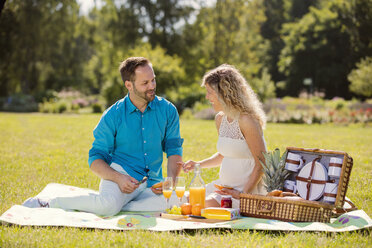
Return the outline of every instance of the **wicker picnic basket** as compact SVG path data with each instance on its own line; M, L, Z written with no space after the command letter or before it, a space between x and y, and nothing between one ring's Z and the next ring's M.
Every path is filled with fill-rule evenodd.
M325 160L335 156L343 158L340 177L338 183L337 195L335 195L336 199L334 204L322 202L306 200L294 200L286 198L249 194L242 193L240 196L240 213L244 216L260 218L272 219L295 222L330 222L331 216L340 213L345 212L343 209L347 189L353 164L353 160L346 152L317 149L308 149L304 148L288 147L287 152L297 153L309 159L318 156ZM309 183L311 183L311 177L309 177Z

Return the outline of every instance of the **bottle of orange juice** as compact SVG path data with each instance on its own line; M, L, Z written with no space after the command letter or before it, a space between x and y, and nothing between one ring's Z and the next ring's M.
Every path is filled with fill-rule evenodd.
M191 206L193 206L197 204L200 204L202 210L204 208L205 204L205 196L206 190L204 182L201 176L200 164L195 164L194 173L195 173L189 187L189 192L190 194L189 199Z

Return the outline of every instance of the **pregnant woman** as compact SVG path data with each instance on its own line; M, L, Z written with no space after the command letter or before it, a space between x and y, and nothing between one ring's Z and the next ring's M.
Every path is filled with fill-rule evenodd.
M233 199L232 208L239 208L239 196L241 192L257 194L266 194L262 178L263 173L259 160L265 161L261 152L266 152L266 146L263 134L263 130L266 122L266 117L261 104L256 95L238 70L230 65L224 64L206 73L203 79L202 87L206 87L206 99L208 99L217 113L215 119L216 126L218 131L217 153L206 159L197 162L190 160L182 164L184 171L187 172L194 169L196 163L200 164L200 168L207 168L220 166L219 179L207 185L206 190L206 198L205 207L215 207L220 206L222 195L231 195ZM227 186L219 190L216 190L214 184Z

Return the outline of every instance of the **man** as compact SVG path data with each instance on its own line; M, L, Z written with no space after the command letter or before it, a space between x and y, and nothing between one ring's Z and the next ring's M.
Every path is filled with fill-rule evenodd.
M125 97L117 102L104 112L93 132L95 139L89 153L89 163L91 170L101 178L99 194L73 197L57 197L46 202L36 198L27 199L23 206L36 207L56 207L91 212L101 215L114 215L121 210L136 211L160 211L165 209L165 200L161 194L162 188L155 189L151 186L162 180L162 170L163 152L167 153L168 161L167 171L168 175L174 178L180 173L180 167L176 163L182 161L182 145L183 141L180 137L179 118L176 108L168 101L155 95L156 89L155 75L150 61L142 57L131 57L122 62L119 69L123 81L129 93ZM145 183L138 183L145 177L149 178Z

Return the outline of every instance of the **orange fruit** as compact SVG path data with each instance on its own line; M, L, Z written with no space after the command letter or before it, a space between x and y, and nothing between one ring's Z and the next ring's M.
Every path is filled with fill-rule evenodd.
M192 206L192 215L200 216L201 214L201 206L200 204L196 204Z
M192 212L192 207L190 203L185 203L181 205L181 211L182 215L190 215Z

